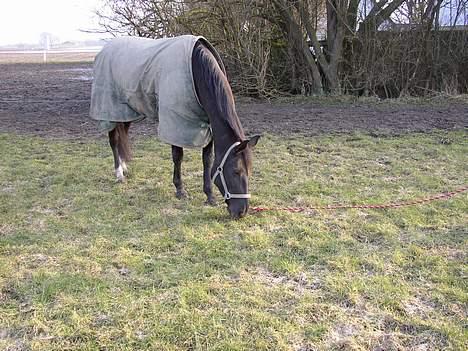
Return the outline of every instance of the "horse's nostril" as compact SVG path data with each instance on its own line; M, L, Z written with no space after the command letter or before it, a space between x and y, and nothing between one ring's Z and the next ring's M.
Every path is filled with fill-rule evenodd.
M239 211L238 219L239 218L241 218L245 217L246 213L247 215L247 210L243 210Z
M239 219L245 217L245 216L247 213L247 211L245 210L240 210L238 211L233 211L230 213L232 218L235 219Z

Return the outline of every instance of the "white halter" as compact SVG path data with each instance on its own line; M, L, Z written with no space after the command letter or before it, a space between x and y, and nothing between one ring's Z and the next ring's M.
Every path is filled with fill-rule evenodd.
M212 182L214 182L217 177L220 176L222 185L223 185L224 191L224 200L228 200L232 198L243 198L247 199L251 197L251 195L249 194L231 194L228 190L226 182L223 173L223 168L226 161L229 155L234 148L240 144L242 144L239 142L235 142L235 143L231 145L229 149L226 152L220 164L217 168L217 169L212 178Z

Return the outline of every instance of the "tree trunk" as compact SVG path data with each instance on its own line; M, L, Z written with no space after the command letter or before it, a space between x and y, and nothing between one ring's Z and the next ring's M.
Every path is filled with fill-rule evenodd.
M304 38L303 30L294 18L292 10L287 1L281 0L273 0L273 3L278 11L281 19L279 24L284 33L288 33L286 37L290 40L288 44L296 55L300 63L298 68L302 69L304 73L303 81L305 81L305 87L306 93L318 94L319 95L323 94L323 88L322 81L319 69L311 52L307 43Z

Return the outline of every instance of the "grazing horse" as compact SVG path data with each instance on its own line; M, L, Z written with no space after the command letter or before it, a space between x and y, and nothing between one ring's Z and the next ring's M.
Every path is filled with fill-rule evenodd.
M215 205L215 199L212 190L212 182L216 185L225 200L231 217L236 219L247 215L249 204L248 178L251 172L252 162L251 149L257 144L259 137L246 138L235 108L234 98L226 76L224 66L218 54L208 41L202 37L186 36L164 39L118 38L106 45L96 58L95 62L90 114L92 118L100 121L102 128L108 131L110 144L114 157L115 173L118 181L124 181L128 172L127 164L131 157L130 146L128 136L131 123L146 117L159 118L158 134L162 140L172 145L172 156L174 165L173 182L176 189L176 197L180 199L187 196L181 176L181 168L184 147L202 147L203 173L203 190L207 197L207 204Z

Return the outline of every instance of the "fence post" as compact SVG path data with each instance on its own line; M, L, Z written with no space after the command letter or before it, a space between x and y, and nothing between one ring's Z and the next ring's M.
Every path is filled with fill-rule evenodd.
M44 47L43 56L43 62L46 63L47 63L47 51L50 50L50 34L46 34L45 37Z

